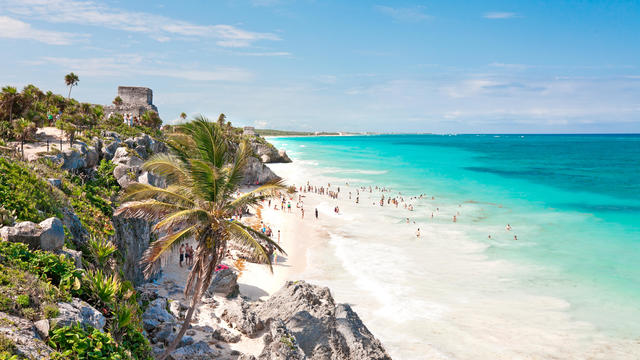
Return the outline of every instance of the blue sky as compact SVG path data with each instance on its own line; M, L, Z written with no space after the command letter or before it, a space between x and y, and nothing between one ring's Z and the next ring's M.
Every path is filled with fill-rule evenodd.
M420 132L640 132L640 1L372 1L270 0L156 1L0 0L0 84L22 86L30 83L65 94L63 75L73 70L80 78L79 86L73 90L73 97L93 103L111 103L118 85L145 86L154 89L154 100L165 122L174 122L180 112L216 117L223 111L234 124L296 130Z

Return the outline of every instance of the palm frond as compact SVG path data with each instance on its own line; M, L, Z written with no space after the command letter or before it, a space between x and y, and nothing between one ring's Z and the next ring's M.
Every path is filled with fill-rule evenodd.
M176 193L170 189L165 189L146 184L138 183L133 183L124 189L122 200L125 201L132 201L148 199L154 199L165 202L172 200L184 206L195 206L194 202L188 198Z
M114 215L123 215L129 218L138 218L150 221L155 221L175 212L183 210L185 209L179 205L171 204L151 199L150 200L138 201L131 201L122 205L115 211Z
M271 272L273 272L270 256L269 256L265 247L257 241L255 237L250 233L249 228L239 223L240 222L233 221L229 226L230 232L232 235L232 241L236 242L253 251L253 253L256 259L262 260L267 263ZM284 252L278 245L274 243L277 249L281 250L284 254Z
M187 171L183 166L184 162L174 155L170 154L159 153L154 155L143 164L143 169L165 178L168 183L177 183L189 181L189 175Z
M180 228L184 226L191 225L198 223L208 223L208 214L205 210L197 208L192 209L186 209L174 212L165 218L154 225L153 231L170 231L174 228Z
M197 226L193 225L179 231L170 233L162 237L151 243L149 247L144 253L140 262L145 265L144 272L145 277L149 277L153 274L154 266L159 259L161 255L174 246L193 235Z
M242 195L232 201L228 204L228 208L234 209L238 209L244 206L249 205L255 205L254 200L260 201L267 198L274 196L276 191L287 189L283 179L277 179L269 182L257 188L242 194ZM266 193L266 195L260 195L260 193Z

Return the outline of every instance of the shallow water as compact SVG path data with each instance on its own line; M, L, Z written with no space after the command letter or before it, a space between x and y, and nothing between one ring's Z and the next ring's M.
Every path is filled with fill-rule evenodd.
M330 286L339 301L353 302L374 333L381 338L396 359L445 358L636 358L640 352L640 143L640 135L465 135L459 136L401 135L381 136L282 138L269 139L279 148L285 148L295 163L271 165L279 173L299 184L308 180L317 185L330 181L342 187L340 204L343 214L325 226L331 235L326 245L310 254L307 278ZM425 193L428 197L412 201L416 211L374 206L381 193L362 193L359 206L345 199L348 192L362 185L382 185L407 198ZM332 216L333 202L327 198L319 210L326 216ZM422 238L415 239L416 227L421 227ZM407 215L417 224L405 224Z

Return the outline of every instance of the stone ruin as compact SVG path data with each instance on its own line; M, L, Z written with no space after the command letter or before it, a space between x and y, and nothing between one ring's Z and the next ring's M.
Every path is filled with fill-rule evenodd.
M111 104L105 106L105 113L108 114L114 113L125 114L127 113L139 117L147 111L152 111L158 113L158 109L153 103L153 93L150 88L142 87L120 86L118 88L118 95L122 100L122 104L118 106Z

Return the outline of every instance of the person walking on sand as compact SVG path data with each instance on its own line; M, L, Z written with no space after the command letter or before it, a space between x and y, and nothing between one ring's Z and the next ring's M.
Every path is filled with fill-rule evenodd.
M416 237L419 238L420 238L421 234L420 236L420 228L418 228L416 232Z
M184 246L186 245L182 244L181 245L179 249L179 265L181 268L184 260L184 255L185 251Z
M315 208L315 218L318 219L318 210L319 209Z
M301 218L303 221L304 217L304 208L301 208Z
M278 231L277 235L278 233L277 240L278 244L280 244L280 238L281 234L280 236L281 233L279 229Z

